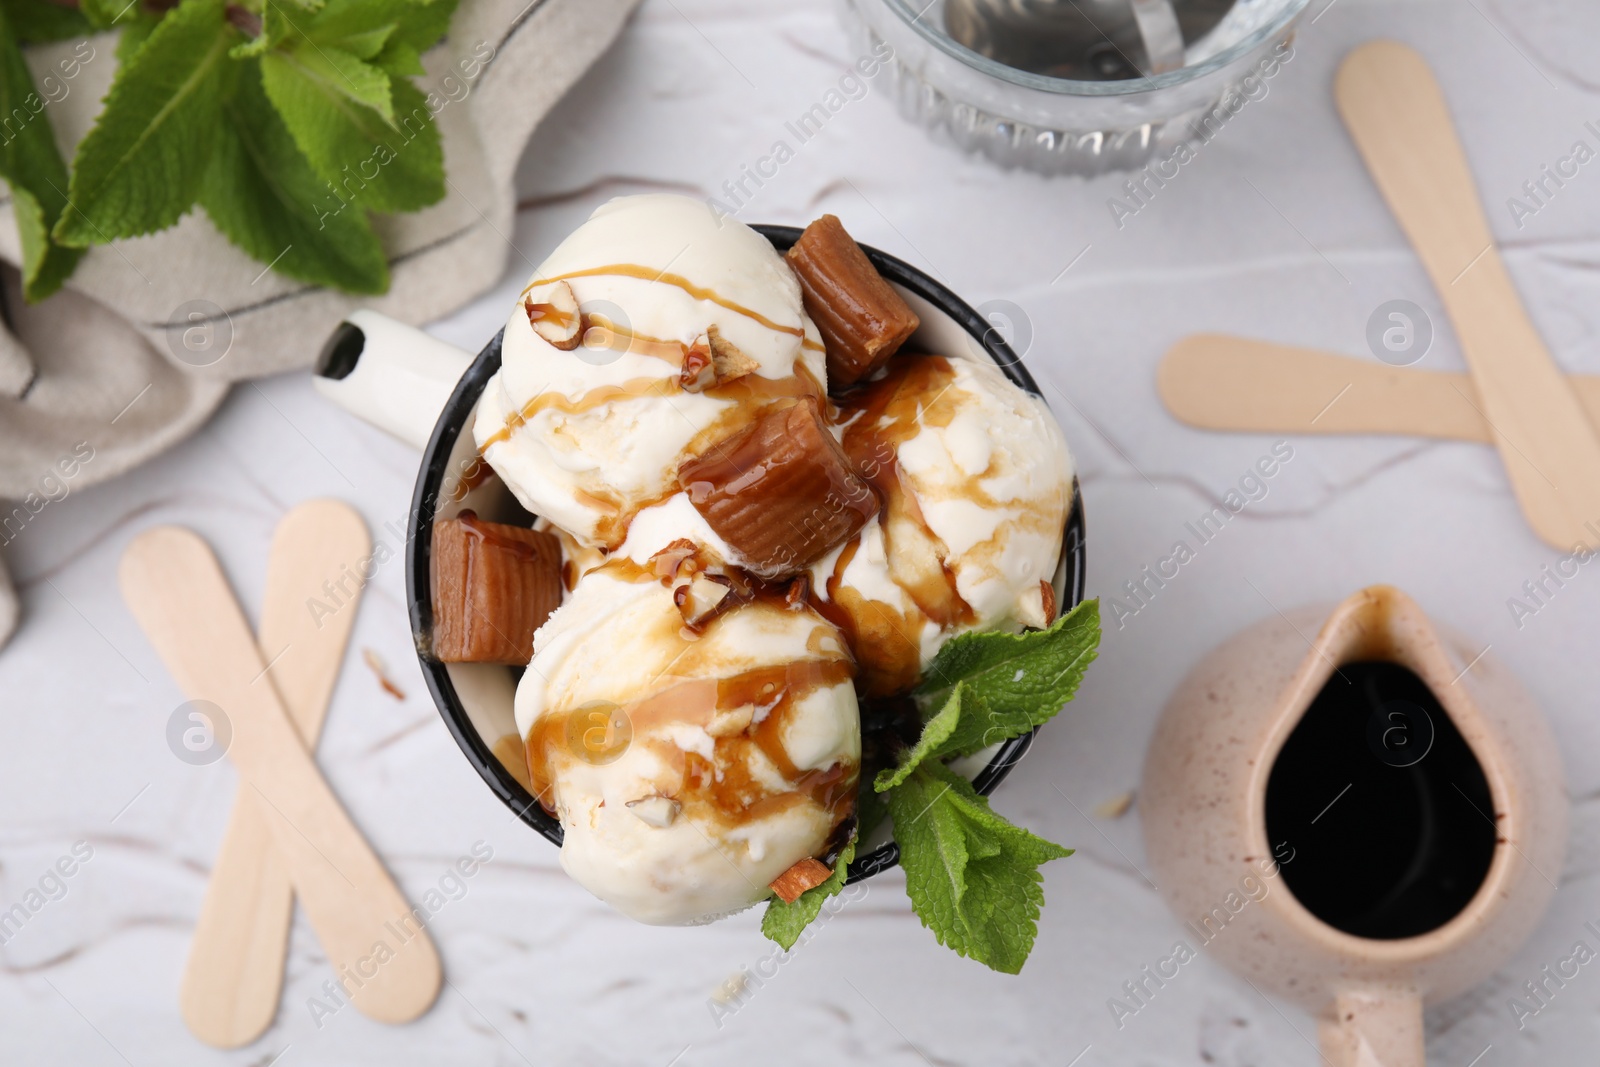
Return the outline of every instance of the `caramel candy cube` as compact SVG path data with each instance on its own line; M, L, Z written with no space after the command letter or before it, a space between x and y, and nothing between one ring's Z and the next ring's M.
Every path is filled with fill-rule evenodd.
M898 292L881 276L834 215L825 215L810 224L787 254L787 260L799 278L805 309L817 327L825 345L829 391L844 389L871 375L886 362L919 325L919 319Z
M873 489L857 474L823 421L815 400L807 399L770 409L749 426L680 465L679 483L711 528L741 556L743 565L761 578L776 579L797 572L858 531L877 511L880 503Z
M769 886L779 898L788 904L793 904L803 893L825 882L833 873L830 868L817 859L808 857L797 862L772 881Z
M548 532L480 520L468 510L456 518L437 521L433 527L432 550L433 655L442 662L476 662L526 665L532 658L533 633L563 599L562 556L558 537Z

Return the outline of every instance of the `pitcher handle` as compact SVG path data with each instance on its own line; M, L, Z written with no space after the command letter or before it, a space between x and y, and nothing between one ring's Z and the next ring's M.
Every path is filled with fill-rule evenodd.
M1377 991L1357 990L1339 994L1318 1019L1319 1038L1323 1057L1331 1067L1425 1067L1424 1032L1421 995L1412 990Z

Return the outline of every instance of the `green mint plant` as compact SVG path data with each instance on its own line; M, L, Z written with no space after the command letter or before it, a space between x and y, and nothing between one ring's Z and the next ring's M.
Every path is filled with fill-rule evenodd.
M1085 671L1096 656L1101 633L1097 600L1088 600L1061 616L1049 628L1020 634L992 632L962 634L943 645L914 696L925 722L918 742L866 787L857 823L870 830L867 808L882 799L891 818L913 911L942 944L997 971L1018 974L1032 949L1044 896L1039 865L1072 853L1005 820L947 762L1028 732L1054 717L1075 694ZM838 859L832 877L788 904L774 896L763 918L763 933L787 951L820 912L826 899L840 892L858 841L852 840Z
M363 295L387 291L389 267L369 215L418 210L444 197L443 152L431 102L409 79L424 72L419 57L445 34L457 0L76 0L0 0L0 176L11 186L22 245L24 292L31 302L57 291L88 246L166 229L198 204L232 243L282 275ZM79 145L69 173L22 52L22 45L88 35L99 30L119 30L118 69L96 123Z

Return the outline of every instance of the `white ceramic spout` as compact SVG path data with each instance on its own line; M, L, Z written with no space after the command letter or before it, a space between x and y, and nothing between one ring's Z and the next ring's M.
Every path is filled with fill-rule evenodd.
M331 334L316 362L313 381L319 392L353 414L420 449L425 449L440 415L459 379L472 361L471 355L422 331L367 309L352 312Z

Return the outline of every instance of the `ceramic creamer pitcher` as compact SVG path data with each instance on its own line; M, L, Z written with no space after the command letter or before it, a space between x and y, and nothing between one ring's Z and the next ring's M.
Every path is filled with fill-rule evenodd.
M1545 721L1517 680L1480 644L1433 623L1410 597L1395 588L1375 585L1330 609L1306 609L1270 618L1216 648L1186 679L1164 713L1147 752L1140 803L1152 875L1190 936L1260 990L1295 1002L1317 1015L1323 1055L1331 1067L1420 1067L1424 1063L1422 1007L1465 991L1492 973L1533 931L1554 892L1565 849L1568 809L1558 752Z

